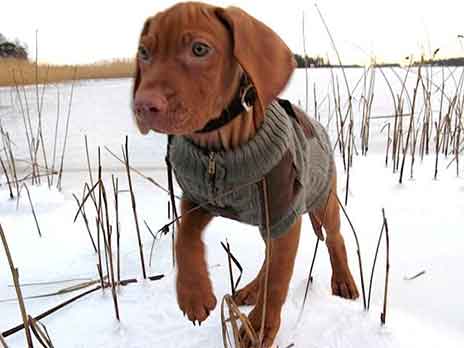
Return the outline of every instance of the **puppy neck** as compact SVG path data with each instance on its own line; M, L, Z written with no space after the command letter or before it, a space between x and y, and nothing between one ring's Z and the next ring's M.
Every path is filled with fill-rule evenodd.
M254 110L250 109L249 111L245 111L235 118L230 122L219 129L206 133L195 133L187 136L191 141L197 145L210 151L225 151L232 150L246 143L254 137L260 125L255 124Z

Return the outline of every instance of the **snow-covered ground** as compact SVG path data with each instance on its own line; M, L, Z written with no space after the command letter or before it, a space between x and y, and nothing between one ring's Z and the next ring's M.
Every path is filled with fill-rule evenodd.
M365 278L367 283L382 220L381 208L385 208L390 229L391 259L387 320L385 328L380 325L380 314L382 310L385 263L385 250L382 244L374 282L371 310L367 314L363 309L362 300L347 301L330 295L330 265L325 247L319 250L314 271L314 280L302 318L298 319L315 241L309 222L305 217L295 270L276 343L284 348L293 343L297 347L462 347L464 343L464 278L462 270L464 263L464 179L456 177L455 169L445 169L448 160L441 158L438 181L433 180L434 159L430 157L415 166L414 178L399 185L397 176L384 166L385 135L378 132L383 124L373 125L372 145L368 157L356 157L351 174L348 211L360 239ZM72 112L70 142L62 193L43 186L30 188L43 237L39 238L26 196L22 197L19 208L9 200L5 185L0 187L0 219L23 284L75 280L64 283L23 286L23 294L27 296L50 293L96 277L96 258L82 220L72 223L77 208L71 193L81 196L84 183L88 180L84 159L83 134L88 134L93 160L97 145L106 145L119 154L125 134L129 134L131 158L136 167L166 186L166 176L163 168L164 139L153 135L143 138L136 133L129 111L130 80L84 82L77 86ZM93 293L43 320L56 347L223 347L219 306L201 327L194 327L177 308L174 283L175 273L171 265L171 239L168 235L156 245L149 275L165 274L160 281L142 281L136 235L128 192L121 196L121 252L122 278L138 278L140 282L119 288L121 322L115 320L111 291ZM242 285L253 278L262 262L264 246L257 229L218 217L208 228L204 238L208 248L208 265L218 300L230 291L227 258L219 242L228 240L234 254L245 268ZM155 231L167 222L167 196L149 182L133 174L134 184L145 255L148 260L152 239L142 221L146 221ZM4 251L0 247L0 333L22 322L16 301L3 301L16 297ZM111 173L119 178L121 191L128 187L124 170L103 151L104 180L111 188ZM33 316L71 297L76 293L26 301L27 311ZM20 145L23 129L13 107L1 112L3 123ZM360 287L354 238L345 219L342 226L348 250L351 269ZM284 95L296 101L304 99L304 74L298 71ZM54 123L55 90L46 93L45 115L49 115L49 129ZM386 91L382 91L374 114L393 113ZM321 86L328 86L330 73L318 70L310 77ZM24 333L18 333L6 339L10 347L25 347ZM340 196L344 196L345 186L341 160L337 157L340 179L338 183ZM8 90L0 90L0 103L11 106ZM363 70L348 70L350 81L356 82ZM415 280L404 280L422 271L426 273ZM69 85L62 85L62 96L69 92Z

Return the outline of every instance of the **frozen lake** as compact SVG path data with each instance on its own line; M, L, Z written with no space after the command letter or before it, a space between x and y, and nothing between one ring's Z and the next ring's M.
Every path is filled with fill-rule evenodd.
M165 137L151 133L144 137L139 134L135 126L130 107L132 79L115 79L113 80L82 81L76 82L71 109L69 135L65 160L65 170L81 170L86 168L84 141L84 136L87 135L91 154L95 156L97 146L106 146L119 154L126 135L129 136L131 163L142 168L164 167ZM406 91L402 94L405 101L405 114L409 111L417 74L417 68L410 69L386 69L370 71L366 76L366 69L344 69L353 98L354 131L357 140L359 140L363 96L367 95L371 78L374 80L372 111L371 116L386 116L394 114L394 102L386 79L397 97L402 93L402 82L407 75ZM333 139L337 136L334 118L334 90L339 86L342 113L346 111L347 97L345 81L341 69L309 69L308 74L308 108L310 116L315 114L315 99L317 103L317 111L323 123L327 124ZM21 111L29 112L34 123L37 119L36 87L31 86L19 90L20 98L16 89L0 88L0 116L4 127L10 134L16 145L14 150L16 155L22 158L27 158L25 130ZM72 84L66 83L47 87L44 92L43 105L43 118L45 141L50 159L52 153L54 133L58 111L60 116L59 127L59 150L62 144ZM432 82L434 94L432 100L434 110L439 110L440 94L438 87L445 78L447 93L452 97L463 69L451 68L430 68L422 70L423 79L429 78ZM302 69L297 69L282 96L306 108L306 72ZM371 120L370 152L383 153L385 149L387 138L386 132L381 133L381 128L393 119L380 118ZM102 150L104 164L107 169L119 167L119 163ZM423 99L419 94L416 109L420 111L423 104ZM43 92L40 88L39 95Z

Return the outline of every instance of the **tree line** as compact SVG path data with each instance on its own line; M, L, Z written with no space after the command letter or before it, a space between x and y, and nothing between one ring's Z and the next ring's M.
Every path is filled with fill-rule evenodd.
M28 58L28 52L27 45L22 43L17 39L13 41L7 39L4 35L0 33L0 58L11 58L27 60Z

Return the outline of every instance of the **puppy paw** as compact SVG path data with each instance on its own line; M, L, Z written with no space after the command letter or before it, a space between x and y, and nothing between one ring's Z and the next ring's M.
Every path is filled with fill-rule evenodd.
M333 273L331 282L332 290L333 295L348 299L358 299L359 295L355 282L349 270L347 272L339 273Z
M234 302L239 306L251 305L255 305L257 301L259 289L259 283L258 279L255 279L243 288L237 291L233 297Z
M215 308L217 301L212 289L211 283L207 274L183 274L179 272L176 284L178 304L181 310L195 326L197 320L200 325L208 317L211 311Z
M241 328L240 335L242 347L247 348L253 348L258 347L267 348L271 348L280 327L280 314L274 313L272 311L268 311L265 320L263 334L263 339L262 344L263 345L259 346L259 342L253 342L252 340L244 328ZM261 326L262 310L261 306L256 306L250 313L248 317L249 321L255 332L259 340L261 330Z

